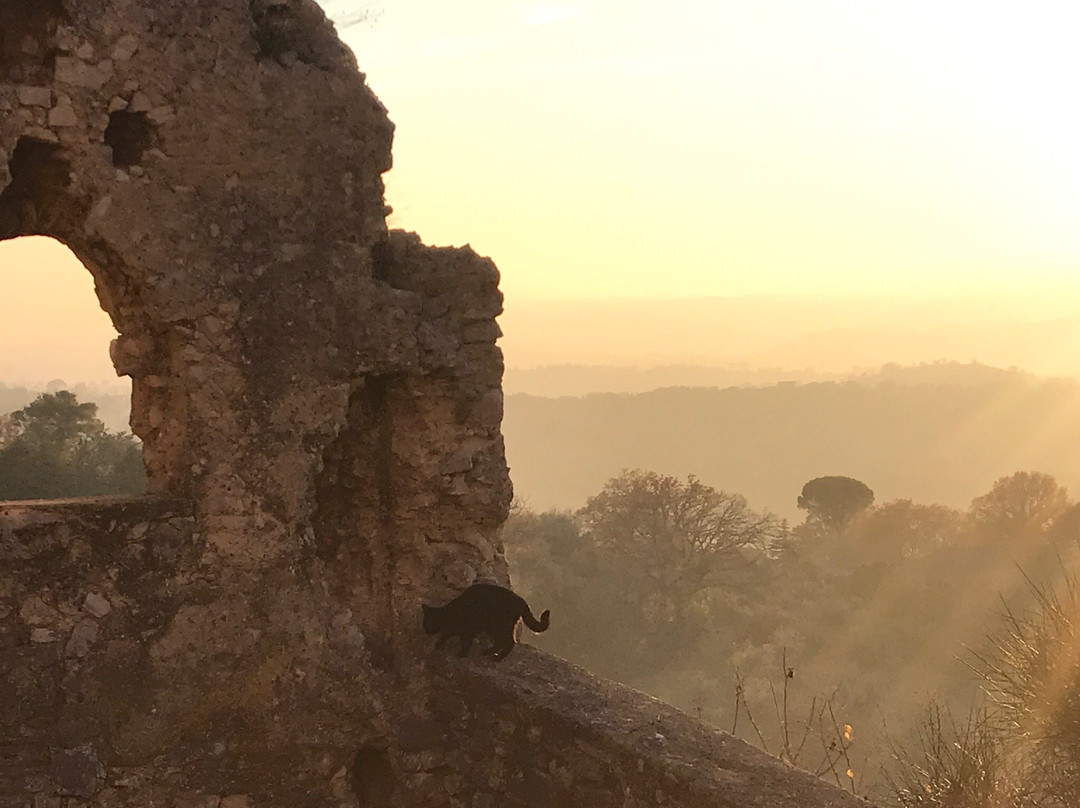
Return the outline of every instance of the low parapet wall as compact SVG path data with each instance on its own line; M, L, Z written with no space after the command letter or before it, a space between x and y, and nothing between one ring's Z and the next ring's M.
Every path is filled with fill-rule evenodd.
M0 504L0 808L161 805L182 808L251 808L255 806L423 806L427 808L640 808L658 806L729 808L853 808L865 803L639 692L606 682L536 649L521 646L503 662L430 650L399 655L399 668L387 672L374 665L353 616L325 594L318 581L285 576L237 595L232 581L215 581L189 502L153 498Z
M60 795L88 800L105 786L104 760L124 745L118 740L131 714L147 708L148 681L143 679L139 638L161 630L173 614L171 572L195 561L199 553L190 503L146 497L0 503L0 806L56 805Z
M531 648L521 646L502 663L450 658L438 666L449 691L460 695L468 711L445 718L462 744L454 748L448 760L449 769L484 773L477 783L484 797L473 805L498 806L588 806L592 808L645 808L649 806L681 806L685 808L867 808L867 803L809 774L766 755L733 736L710 727L645 694L600 679L567 662Z

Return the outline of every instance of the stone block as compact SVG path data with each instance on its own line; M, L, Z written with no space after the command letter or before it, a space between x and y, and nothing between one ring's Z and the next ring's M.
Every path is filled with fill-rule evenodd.
M83 604L83 610L95 618L101 618L108 614L112 608L111 603L101 594L94 592L89 592L86 597Z
M65 649L65 656L79 658L85 657L98 637L99 629L97 621L91 618L87 618L78 622L73 629Z
M99 90L106 84L113 74L112 62L106 61L96 65L88 64L80 59L67 56L57 56L55 62L55 82L92 90Z
M56 106L49 111L48 118L48 125L51 127L73 127L78 125L79 121L78 117L70 99L63 96L62 95Z
M20 104L27 106L41 107L48 108L52 106L52 93L51 89L47 87L27 86L20 86L16 88L16 95Z

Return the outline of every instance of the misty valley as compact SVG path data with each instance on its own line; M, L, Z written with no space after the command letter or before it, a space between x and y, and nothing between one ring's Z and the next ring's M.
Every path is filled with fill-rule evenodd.
M518 590L559 604L558 629L535 639L535 644L605 676L649 692L770 752L884 805L1080 805L1075 698L1078 597L1075 576L1080 508L1067 492L1080 478L1074 447L1080 438L1080 387L1072 380L1046 380L972 364L937 363L833 382L726 388L669 388L638 394L593 394L580 397L508 396L504 425L517 502L503 535ZM848 480L856 494L840 489L811 504L804 486L820 479Z

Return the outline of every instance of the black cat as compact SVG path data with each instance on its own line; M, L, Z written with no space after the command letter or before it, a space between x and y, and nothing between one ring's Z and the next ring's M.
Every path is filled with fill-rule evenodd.
M550 610L544 610L539 619L534 618L525 600L508 589L493 584L474 584L443 607L423 606L423 627L427 634L440 634L435 648L442 648L451 636L460 637L459 656L466 657L477 634L485 633L495 641L485 652L499 659L505 657L514 647L516 630L519 618L534 632L543 632L549 628Z

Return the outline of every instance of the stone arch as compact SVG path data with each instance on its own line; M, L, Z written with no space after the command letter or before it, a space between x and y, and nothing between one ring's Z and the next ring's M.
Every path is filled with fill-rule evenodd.
M393 125L315 0L253 0L221 4L46 0L42 7L58 13L34 18L23 53L48 51L53 55L33 69L15 66L0 75L0 235L46 234L68 245L94 277L99 298L119 333L111 353L117 372L132 377L132 431L142 439L150 491L191 499L208 561L229 574L283 567L311 577L336 574L350 609L392 643L408 627L420 592L444 593L478 577L506 577L495 534L510 498L499 432L501 360L494 317L502 308L495 265L467 249L431 251L413 237L387 231L382 173L389 169ZM4 13L25 7L23 0L0 0ZM369 476L384 495L364 498ZM353 583L367 569L372 582L361 591ZM430 566L431 553L455 562Z
M76 183L75 159L61 143L35 133L18 136L0 176L7 180L0 192L0 241L23 236L47 236L67 246L91 275L100 306L109 316L118 333L109 350L117 374L133 378L131 428L142 441L150 491L182 493L184 486L168 463L169 445L181 442L176 435L160 428L162 421L151 414L176 397L166 382L167 355L161 348L168 343L159 327L155 326L141 298L139 284L119 254L90 224L93 214L106 215L110 200L96 200Z

